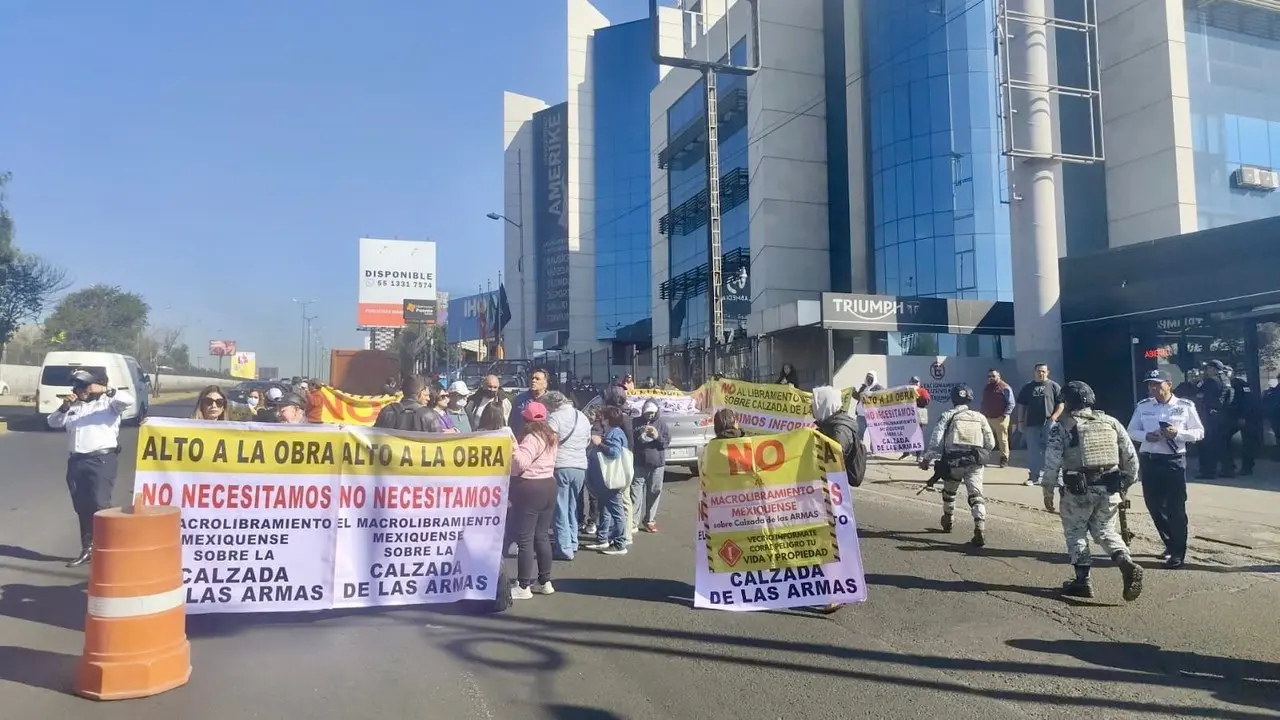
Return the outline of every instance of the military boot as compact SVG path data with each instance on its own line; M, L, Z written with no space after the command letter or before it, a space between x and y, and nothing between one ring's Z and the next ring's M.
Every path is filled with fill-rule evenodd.
M953 516L949 513L944 513L941 517L940 522L940 526L943 532L950 533L953 527Z
M1123 581L1123 599L1130 602L1138 599L1142 591L1143 569L1132 561L1128 553L1120 551L1115 553L1112 557L1121 570Z
M985 542L984 525L980 523L975 523L974 534L970 541L971 546L980 548L985 546Z
M1082 566L1078 565L1074 566L1076 577L1072 580L1063 583L1062 590L1063 594L1071 597L1090 598L1094 598L1094 593L1090 578L1090 566Z

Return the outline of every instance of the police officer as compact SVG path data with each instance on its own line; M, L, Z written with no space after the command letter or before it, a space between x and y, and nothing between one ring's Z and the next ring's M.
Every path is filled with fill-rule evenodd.
M97 511L110 507L117 474L121 415L135 404L136 400L128 391L111 389L104 371L97 369L83 369L72 372L73 391L47 420L50 429L65 428L68 437L69 449L66 478L74 509L78 517L82 546L81 554L68 563L67 567L77 567L88 563L92 558L93 518Z
M969 544L982 548L985 544L986 505L983 490L985 464L989 454L995 447L995 437L985 416L969 407L974 401L972 390L962 383L952 389L950 395L953 408L943 413L934 429L919 467L926 469L936 460L934 467L935 477L929 480L929 487L939 478L943 481L942 499L943 513L940 522L943 532L952 531L956 496L961 483L965 486L974 524L974 534Z
M1188 523L1186 508L1187 488L1186 444L1205 439L1206 433L1195 404L1189 400L1175 397L1172 393L1170 377L1162 371L1154 370L1145 378L1149 397L1138 403L1127 429L1130 437L1139 444L1140 476L1145 502L1157 531L1165 546L1165 568L1175 569L1182 567L1187 545ZM1208 442L1201 444L1203 453Z
M1220 467L1229 467L1226 477L1234 477L1234 468L1230 464L1229 444L1234 428L1230 426L1228 410L1234 400L1231 386L1225 377L1225 365L1217 359L1206 362L1203 371L1203 377L1200 384L1198 413L1204 422L1204 435L1199 450L1200 479L1217 479Z
M1067 596L1090 598L1094 596L1090 575L1092 559L1088 538L1090 534L1120 568L1123 580L1123 596L1126 601L1136 600L1142 591L1142 569L1132 561L1129 550L1115 525L1124 493L1137 480L1138 458L1125 427L1117 420L1093 408L1097 398L1091 387L1082 381L1071 381L1063 391L1064 414L1060 422L1051 428L1047 441L1043 478L1051 478L1055 487L1059 469L1064 473L1060 513L1064 536L1075 577L1063 583L1062 590Z
M1222 463L1227 472L1226 476L1231 478L1235 473L1233 454L1231 450L1231 440L1236 432L1241 433L1241 475L1252 475L1258 453L1262 444L1264 415L1260 398L1254 391L1244 373L1234 373L1231 368L1227 368L1227 375L1232 391L1233 399L1228 409L1227 432Z

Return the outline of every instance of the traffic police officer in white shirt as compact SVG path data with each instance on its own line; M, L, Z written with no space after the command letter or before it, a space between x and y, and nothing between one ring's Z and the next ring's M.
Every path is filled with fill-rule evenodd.
M93 518L96 511L110 507L117 473L121 414L135 404L135 399L128 391L110 389L104 371L83 369L72 372L73 394L66 397L62 405L47 418L50 428L66 428L70 453L68 461L66 479L75 511L78 517L83 551L66 566L75 567L88 563L92 557Z
M1205 430L1193 401L1173 396L1170 376L1163 371L1154 370L1145 377L1150 397L1138 403L1127 429L1130 436L1139 446L1141 483L1145 502L1157 531L1165 545L1165 567L1173 570L1183 565L1188 536L1186 447L1188 443L1201 441L1205 436Z

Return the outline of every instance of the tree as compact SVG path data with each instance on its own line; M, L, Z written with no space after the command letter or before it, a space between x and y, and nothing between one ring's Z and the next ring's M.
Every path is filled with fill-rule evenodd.
M445 325L427 325L425 332L418 326L407 327L400 332L392 351L397 353L400 360L402 374L443 373L450 367L455 367L461 363L461 350L448 343Z
M46 322L47 337L55 338L61 348L71 350L118 352L136 352L138 339L146 329L149 307L141 297L117 287L99 284L69 294L60 301Z

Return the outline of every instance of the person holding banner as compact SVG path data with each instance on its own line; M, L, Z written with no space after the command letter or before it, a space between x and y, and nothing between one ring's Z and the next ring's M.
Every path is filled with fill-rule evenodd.
M835 442L840 446L850 487L859 487L864 479L866 464L866 450L863 445L857 421L845 412L843 398L839 390L830 386L815 387L812 394L812 410L818 431Z
M973 400L972 391L964 384L953 387L950 395L953 407L942 415L932 434L920 467L927 470L933 462L935 475L925 487L931 487L938 478L943 481L942 499L943 513L940 522L943 532L952 531L955 502L959 485L964 484L974 524L974 533L970 543L976 547L985 546L985 530L986 508L983 492L984 469L988 455L995 447L995 438L985 416L969 407Z
M550 535L556 506L557 488L554 472L558 447L556 434L547 423L548 414L545 406L537 401L526 404L521 414L523 435L511 457L512 479L510 494L514 507L510 517L515 521L518 547L517 585L511 588L512 600L530 599L535 594L551 595L555 591L550 579L553 560Z

